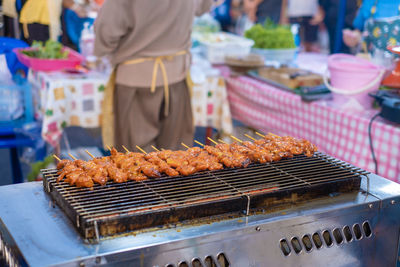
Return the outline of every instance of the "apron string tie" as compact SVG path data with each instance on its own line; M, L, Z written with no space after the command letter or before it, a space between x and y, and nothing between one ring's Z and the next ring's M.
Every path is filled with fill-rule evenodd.
M155 60L154 61L152 77L151 85L150 89L151 93L154 93L156 89L156 84L157 80L158 70L160 67L164 85L164 96L165 100L164 115L168 117L169 111L169 85L167 72L165 67L164 60L171 60L176 56L184 55L187 54L187 50L182 50L172 55L164 56L152 57L135 59L126 61L121 64L123 65L127 65L143 63L143 62Z

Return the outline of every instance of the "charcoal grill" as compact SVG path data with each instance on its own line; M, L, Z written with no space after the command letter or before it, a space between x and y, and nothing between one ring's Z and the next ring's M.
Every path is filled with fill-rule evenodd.
M277 205L323 196L333 192L346 192L360 189L360 176L368 173L346 163L317 152L313 157L299 156L277 162L265 164L254 164L242 169L227 169L216 171L209 171L186 177L165 177L139 182L133 181L121 184L111 183L105 186L95 186L93 190L85 188L77 188L64 182L57 183L57 170L44 170L44 188L63 209L86 240L98 242L103 237L150 227L165 226L179 222L217 215L239 216L241 212L248 216L251 211L262 209L270 209Z
M44 183L29 183L0 187L0 255L7 264L13 266L164 266L173 267L202 266L396 266L400 234L400 185L366 172L347 163L320 153L316 153L312 158L300 156L268 164L255 164L243 169L227 169L211 172L205 172L189 177L163 177L140 182L129 182L121 184L110 183L105 186L96 186L91 190L72 187L62 182L57 184L55 170L44 170Z

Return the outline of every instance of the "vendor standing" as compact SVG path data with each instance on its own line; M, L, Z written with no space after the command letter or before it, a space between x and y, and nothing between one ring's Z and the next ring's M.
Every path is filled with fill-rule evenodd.
M211 8L212 0L109 0L104 2L95 23L95 55L100 56L110 56L111 61L115 68L106 89L102 115L102 132L104 146L114 146L121 150L123 145L132 150L138 145L148 151L154 146L158 148L171 149L177 149L181 147L180 143L192 144L194 131L190 99L190 94L186 81L187 74L190 66L191 27L194 16L203 14Z
M354 47L362 43L363 39L364 39L363 49L368 51L376 61L377 63L381 62L387 65L385 61L386 51L388 45L400 45L400 0L364 0L353 23L354 30L347 29L343 31L343 38L345 43L350 47Z

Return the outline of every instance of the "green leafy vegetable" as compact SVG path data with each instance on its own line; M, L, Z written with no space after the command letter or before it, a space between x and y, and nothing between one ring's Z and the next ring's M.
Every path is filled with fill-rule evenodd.
M44 46L42 42L34 41L31 47L33 49L27 50L22 50L22 53L30 57L38 58L43 59L64 59L68 58L68 51L64 49L63 45L60 43L55 41L50 40L46 41Z
M295 48L295 44L293 34L288 26L284 26L278 25L273 22L269 19L267 19L264 25L258 24L255 25L251 28L245 32L245 37L254 40L255 43L253 47L255 48L268 49L282 49Z
M42 169L44 169L52 163L53 163L54 160L52 156L48 156L43 160L45 161L39 161L31 165L31 171L28 175L27 177L28 181L35 181L38 176L39 176L41 168Z

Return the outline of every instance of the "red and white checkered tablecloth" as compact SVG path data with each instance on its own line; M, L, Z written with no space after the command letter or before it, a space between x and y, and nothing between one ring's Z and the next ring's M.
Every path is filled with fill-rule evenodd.
M348 113L320 102L304 103L298 95L279 90L275 87L245 76L230 77L228 68L221 68L227 83L228 97L233 118L264 132L271 132L281 135L289 135L308 139L318 146L319 150L364 169L374 172L375 167L370 150L368 134L368 125L371 117L379 111L370 110L362 114ZM396 182L400 182L400 126L391 124L379 118L374 121L372 129L373 144L378 163L378 174Z

